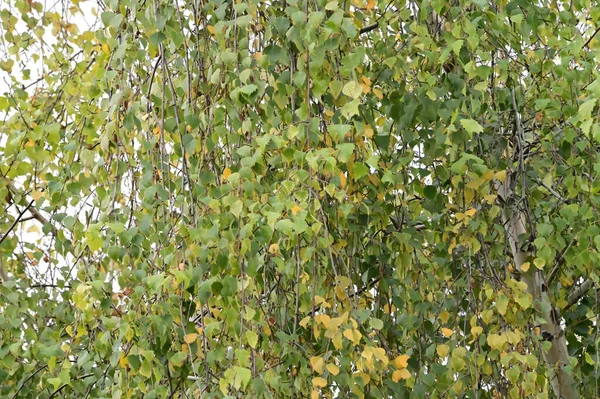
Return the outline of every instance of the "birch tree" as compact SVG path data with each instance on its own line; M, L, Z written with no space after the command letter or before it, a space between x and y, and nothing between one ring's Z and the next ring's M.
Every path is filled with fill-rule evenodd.
M598 120L600 11L592 1L346 0L63 0L55 3L32 0L5 0L0 6L0 202L0 397L5 398L335 398L599 398L598 264L600 260Z

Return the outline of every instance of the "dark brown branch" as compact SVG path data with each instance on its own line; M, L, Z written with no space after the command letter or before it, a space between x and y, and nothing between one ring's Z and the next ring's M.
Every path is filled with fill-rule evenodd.
M370 32L374 30L379 26L378 22L376 22L374 23L366 26L360 29L359 34L360 35Z
M24 380L17 390L13 395L11 399L12 399L16 398L19 393L26 383L30 380L39 372L49 366L45 365L40 367L36 370L29 376Z
M591 41L600 31L600 27L598 27L594 32L592 35L586 42L583 46L584 47L588 47L588 46Z
M9 228L3 235L0 239L0 245L5 240L15 227L21 220L26 211L33 205L34 201L35 200L31 200L27 206L21 210Z

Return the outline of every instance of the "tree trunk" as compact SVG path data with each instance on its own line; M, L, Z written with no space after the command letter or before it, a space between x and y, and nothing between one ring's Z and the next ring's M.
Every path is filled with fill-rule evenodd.
M503 210L503 216L507 237L512 251L515 267L521 274L521 280L527 284L527 292L532 295L534 307L544 321L540 326L542 336L553 345L548 351L544 351L543 356L548 372L548 378L557 398L572 399L580 398L575 386L575 380L564 368L570 364L566 340L562 329L560 325L559 314L551 302L542 272L532 265L528 270L523 271L521 266L535 257L530 240L531 233L526 226L526 216L521 208L517 206L512 209L506 205ZM511 188L511 175L507 174L506 181L497 184L498 195L503 199L505 204L515 202Z

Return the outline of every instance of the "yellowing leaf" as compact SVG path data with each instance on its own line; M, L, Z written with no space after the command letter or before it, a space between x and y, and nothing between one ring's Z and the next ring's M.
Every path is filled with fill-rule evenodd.
M311 317L310 316L306 316L306 317L302 319L298 324L304 328L305 328L308 323L311 319Z
M231 169L227 167L228 168L225 168L222 175L223 177L223 179L227 180L231 174L232 173Z
M213 25L207 25L207 29L211 35L214 35L215 33L215 29Z
M372 90L376 97L381 100L383 98L383 94L381 90L376 88L373 88Z
M320 374L322 374L324 370L325 363L322 357L318 356L312 356L310 360L311 368L312 366L313 370Z
M343 347L342 334L339 330L334 334L334 335L332 339L333 344L336 349L340 349Z
M397 368L401 369L402 368L406 368L408 365L408 360L410 357L411 356L404 354L406 355L400 355L394 359L394 364Z
M318 390L313 389L311 393L311 399L317 399L319 398L319 394Z
M475 208L472 208L466 211L465 212L466 215L470 217L474 216L477 211Z
M483 330L483 328L479 326L474 326L472 327L471 328L471 334L475 337L477 337L482 334Z
M441 358L445 358L447 355L449 351L449 346L444 344L439 344L441 345L437 345L436 350L437 353Z
M441 328L442 333L444 336L445 337L449 337L453 335L453 330L452 330L448 328Z
M270 245L268 250L269 252L270 253L275 255L279 254L279 245L276 243L274 243Z
M35 225L30 225L32 226L28 227L26 231L29 233L38 233L40 232L39 228Z
M357 330L353 328L344 331L343 335L349 340L351 340L355 345L359 344L362 337L362 334Z
M487 195L485 195L484 198L488 204L493 204L497 197L497 195L489 194Z
M293 215L297 215L302 209L300 206L296 205L294 205L291 210L293 214Z
M347 183L347 178L344 172L340 172L339 174L340 182L340 186L342 189L346 187Z
M504 182L505 181L507 176L507 171L505 170L503 170L498 172L493 176L497 179L502 182Z
M406 369L401 369L394 371L394 373L392 375L392 379L394 382L398 382L401 380L409 379L411 376L410 372Z
M346 95L354 99L358 98L363 92L363 88L362 87L358 82L354 81L350 81L344 85L342 92Z
M524 262L521 266L521 270L522 272L526 272L528 271L530 267L530 263L528 262Z
M362 92L365 94L369 93L371 90L371 89L368 85L364 83L360 83L360 84L362 88Z
M371 350L376 359L383 363L385 367L389 363L389 359L386 355L385 353L385 349L381 348L371 348Z
M541 270L542 269L543 269L546 263L544 259L540 258L535 258L533 262L536 267L537 268Z
M487 342L489 346L493 349L497 350L501 350L504 344L506 343L507 339L505 335L501 334L489 334L487 338Z
M191 344L191 343L195 342L198 336L198 334L196 333L189 333L184 336L184 340L187 344Z
M313 386L317 388L322 388L326 386L327 384L327 380L321 377L316 377L312 379Z
M449 319L450 315L449 312L445 311L439 314L439 318L441 322L445 324Z
M339 367L332 363L328 363L326 367L326 368L331 374L335 376L339 374Z
M119 358L119 363L122 368L126 368L128 366L128 362L127 358L124 353L121 353L120 360Z

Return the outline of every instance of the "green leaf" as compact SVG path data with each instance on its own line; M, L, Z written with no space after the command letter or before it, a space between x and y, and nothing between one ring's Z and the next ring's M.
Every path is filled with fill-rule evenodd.
M354 81L350 81L344 85L343 89L343 93L348 96L354 99L359 98L362 93L362 87L358 82Z
M350 157L353 153L355 148L355 145L351 143L344 143L342 144L338 144L336 148L337 148L338 152L338 157L337 157L340 162L344 163L348 162L348 161Z
M256 348L258 341L258 336L254 331L248 330L245 335L249 346L255 349L257 349Z
M369 168L364 164L360 162L355 162L353 171L355 180L358 180L365 176L369 174Z
M177 367L182 367L185 362L187 358L187 354L184 352L178 352L174 354L169 358L170 363Z
M483 131L483 127L476 121L472 119L461 119L460 123L463 127L469 134L471 136L475 133L482 133Z

